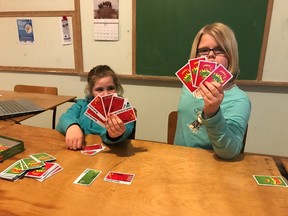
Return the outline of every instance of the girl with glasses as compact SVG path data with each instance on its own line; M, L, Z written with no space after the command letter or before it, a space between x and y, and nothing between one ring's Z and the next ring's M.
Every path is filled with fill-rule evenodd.
M208 61L215 62L224 66L234 77L223 87L217 82L203 82L193 96L183 85L178 108L178 117L176 133L174 143L181 146L195 147L212 150L220 157L224 159L232 159L239 155L243 145L243 140L250 115L251 109L251 105L250 100L246 93L241 90L234 82L240 72L238 64L238 51L237 42L233 31L226 25L222 23L213 23L203 27L197 34L193 42L191 50L190 59L202 56L206 57Z

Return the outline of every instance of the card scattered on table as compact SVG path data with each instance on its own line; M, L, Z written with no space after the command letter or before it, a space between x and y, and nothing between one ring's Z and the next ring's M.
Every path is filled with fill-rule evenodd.
M206 82L210 82L215 81L219 83L223 86L234 76L222 65L220 63L218 66L216 62L207 61L205 57L199 57L201 58L196 58L188 60L188 63L178 70L175 74L178 78L191 93L195 92L199 87L201 83Z
M110 171L109 172L104 179L104 181L112 182L115 183L126 184L130 185L135 176L135 174L125 173Z
M106 148L105 146L100 143L99 144L95 144L87 146L85 146L85 148L81 150L81 152L82 154L92 156L100 152Z
M24 158L20 160L20 163L22 170L31 170L43 167L44 166L45 166L44 162L36 160L32 159L34 158L28 157L30 158Z
M119 96L115 93L103 96L97 95L88 105L88 107L86 111L85 110L85 115L94 121L98 124L103 127L105 127L105 123L107 119L107 118L110 114L114 114L116 115L126 124L137 120L136 117L133 107L128 105L128 99Z
M86 186L90 186L100 174L101 172L101 171L94 169L90 169L88 168L72 183Z
M257 183L258 185L267 186L275 186L286 187L288 186L286 182L285 181L282 176L271 176L257 175L253 175L253 177Z
M43 153L37 153L29 155L29 156L37 161L47 162L50 161L55 161L56 159L56 158L50 155L45 152L41 152Z
M2 178L8 180L15 181L17 180L24 175L26 171L22 169L20 160L19 160L15 162L3 171L0 174L0 178Z

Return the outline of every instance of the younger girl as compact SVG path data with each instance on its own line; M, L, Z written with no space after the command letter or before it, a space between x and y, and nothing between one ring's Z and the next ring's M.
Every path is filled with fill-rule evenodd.
M109 66L105 65L99 65L90 70L88 74L87 80L88 84L85 90L86 95L85 99L80 99L74 104L60 117L59 122L56 128L58 131L65 135L65 139L67 148L73 150L81 149L85 146L84 139L84 135L89 134L97 134L101 136L103 142L107 144L112 144L120 142L128 138L132 131L134 127L134 122L129 123L125 125L119 117L113 114L108 117L104 128L93 121L84 114L88 107L88 104L98 95L103 96L108 94L117 93L118 95L122 95L124 91L115 73Z

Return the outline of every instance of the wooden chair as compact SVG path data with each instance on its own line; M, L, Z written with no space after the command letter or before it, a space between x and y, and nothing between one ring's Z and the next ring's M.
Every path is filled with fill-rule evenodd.
M58 91L57 87L38 86L26 85L21 85L19 84L14 86L14 91L17 92L25 92L36 93L49 94L54 95L58 95ZM52 129L55 129L56 121L56 106L55 108L51 108L52 112L53 110L52 119Z
M174 140L175 136L177 123L178 115L177 111L173 111L169 114L168 119L168 125L167 142L169 144L174 144Z
M173 111L169 114L168 119L168 125L167 142L169 144L174 144L174 140L175 136L177 123L178 115L177 111ZM246 130L243 140L243 146L240 152L241 153L243 154L244 152L246 141L247 134L248 130L248 124Z
M136 123L137 121L134 122L134 127L132 131L132 132L128 138L129 139L135 139L136 129ZM133 108L136 116L137 116L137 112L136 108Z

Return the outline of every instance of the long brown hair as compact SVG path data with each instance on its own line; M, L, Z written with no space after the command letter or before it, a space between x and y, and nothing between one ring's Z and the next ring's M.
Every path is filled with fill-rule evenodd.
M117 94L122 95L123 95L124 91L123 87L122 87L116 74L109 66L105 65L98 65L90 70L88 74L87 81L87 85L85 91L86 95L92 97L93 97L93 95L92 90L96 81L104 77L112 77L113 81L115 85Z

